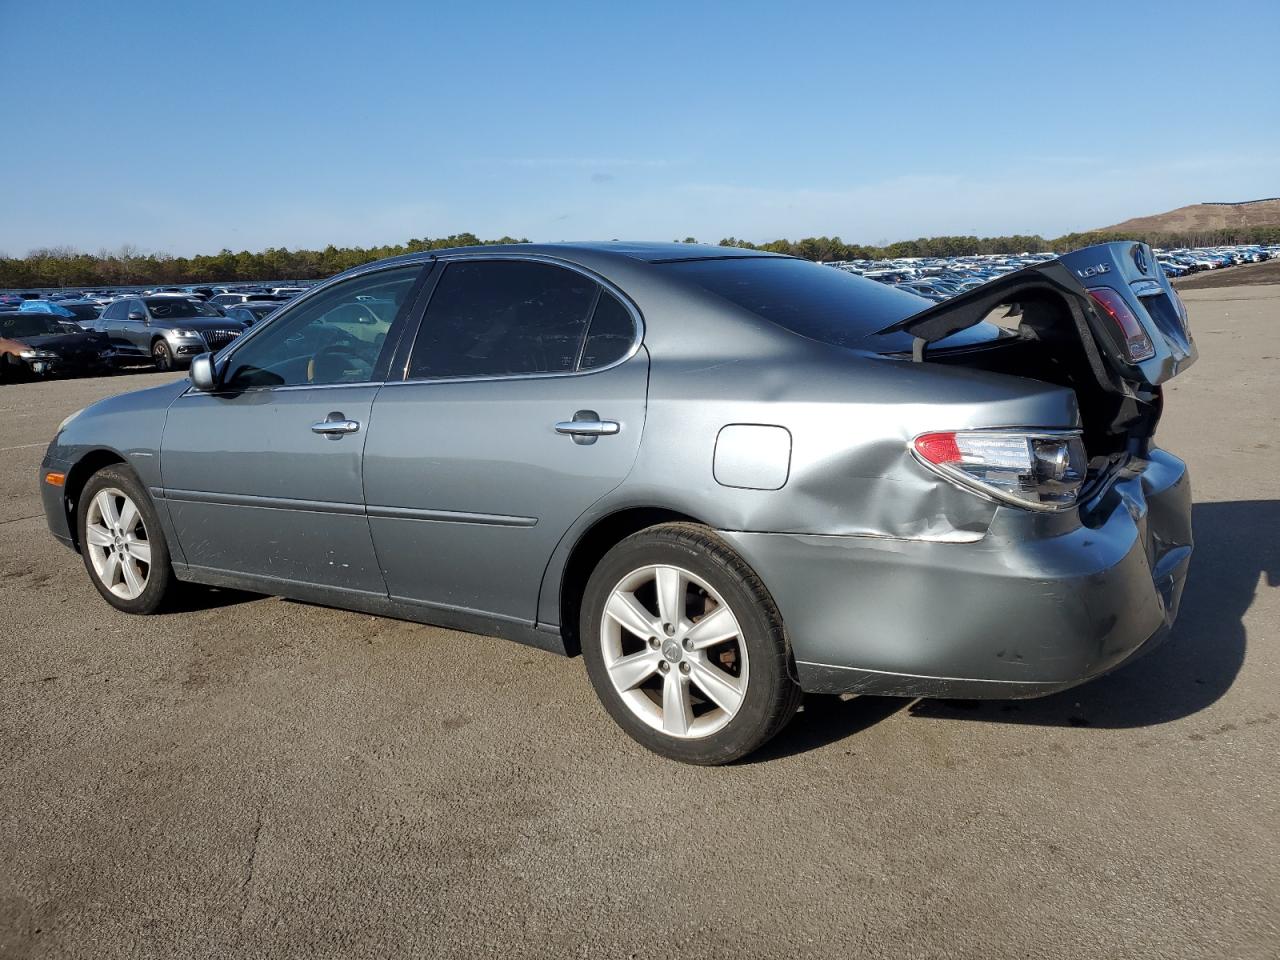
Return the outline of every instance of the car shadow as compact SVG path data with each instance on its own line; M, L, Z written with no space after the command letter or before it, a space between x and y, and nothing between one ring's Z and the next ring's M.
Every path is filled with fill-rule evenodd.
M182 583L181 588L167 605L164 612L171 614L189 613L232 606L263 599L265 595L232 589L215 587L191 583Z
M1033 700L914 700L862 697L845 700L834 697L811 697L788 729L755 756L762 758L802 752L848 737L907 707L911 717L1057 726L1126 728L1150 726L1173 721L1205 709L1228 692L1243 663L1247 641L1243 617L1254 601L1262 577L1264 586L1280 587L1280 500L1198 503L1193 506L1195 549L1177 621L1169 639L1157 649L1102 678L1061 693Z
M739 765L750 765L810 751L853 736L871 727L915 702L911 698L858 696L847 699L835 696L808 696L801 710L781 733L763 747L739 761Z

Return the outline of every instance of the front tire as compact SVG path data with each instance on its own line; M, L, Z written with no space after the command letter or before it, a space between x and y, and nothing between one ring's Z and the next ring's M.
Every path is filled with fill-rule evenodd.
M176 584L166 542L154 507L142 484L128 467L118 464L102 468L90 478L81 492L77 506L77 528L82 557L90 578L98 592L116 609L133 614L151 614L160 609Z
M753 752L777 734L795 715L801 694L789 671L789 653L781 618L762 582L744 561L708 528L688 522L651 527L622 540L602 559L588 581L581 613L580 635L588 676L607 711L633 739L662 756L695 765L726 764Z
M174 369L174 362L172 352L166 341L162 339L158 339L153 343L152 350L153 361L157 370L161 372L167 372Z

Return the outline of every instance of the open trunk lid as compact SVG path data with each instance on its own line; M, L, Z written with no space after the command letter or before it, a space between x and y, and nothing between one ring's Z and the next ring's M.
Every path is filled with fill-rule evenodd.
M927 346L984 321L999 306L1009 304L1020 317L1018 337L1048 341L1066 335L1065 325L1073 327L1093 377L1105 392L1142 397L1192 364L1198 355L1188 328L1185 308L1163 273L1148 244L1127 241L1095 245L1004 276L883 328L879 334L903 332L916 338L914 357L922 360Z

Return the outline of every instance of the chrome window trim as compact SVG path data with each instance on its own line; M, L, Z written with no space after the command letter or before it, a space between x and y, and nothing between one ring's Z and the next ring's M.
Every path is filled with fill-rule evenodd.
M585 370L523 374L510 374L447 378L407 378L408 365L430 302L426 304L416 326L398 379L377 380L332 384L298 384L248 387L234 392L238 395L279 391L317 390L344 388L480 382L589 376L611 370L631 360L643 346L646 329L643 315L630 296L610 280L585 267L551 255L512 253L491 253L482 250L472 253L460 253L437 257L426 253L418 260L353 268L312 287L307 292L247 330L224 348L217 362L226 363L261 331L278 322L310 299L338 283L415 265L420 270L429 269L437 263L443 267L452 262L480 259L540 262L569 269L586 277L616 297L631 316L635 331L633 341L626 353L610 364ZM231 391L195 391L190 387L177 398L195 395L217 396Z
M200 391L189 385L177 399L189 396L218 396L255 394L290 391L372 388L379 388L389 383L377 380L369 380L347 383L315 384L300 384L257 386L246 387L238 390L221 389L208 391Z
M559 371L555 372L500 374L460 377L408 377L408 371L419 334L430 310L430 298L425 305L406 353L400 379L386 381L387 386L418 384L482 382L586 376L614 369L633 358L643 344L645 329L643 316L638 307L630 297L612 282L587 268L563 259L546 254L490 253L481 250L472 253L454 254L433 258L445 270L450 263L470 260L519 261L542 263L567 269L587 278L616 297L632 317L634 332L633 341L625 354L610 364L585 370ZM586 334L590 333L590 321L598 304L598 296L593 303ZM431 292L432 299L435 293L434 287Z

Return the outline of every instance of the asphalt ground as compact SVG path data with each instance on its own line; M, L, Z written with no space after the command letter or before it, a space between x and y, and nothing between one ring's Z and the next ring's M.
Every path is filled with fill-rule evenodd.
M493 639L238 593L195 591L182 611L141 619L112 612L93 590L77 557L46 534L35 470L60 418L100 396L158 382L159 375L0 386L0 957L800 957L1273 958L1280 954L1280 480L1280 286L1186 291L1202 360L1170 387L1160 440L1191 463L1198 547L1174 638L1143 661L1082 688L1038 701L978 703L811 698L789 730L750 762L719 770L681 766L649 754L620 734L597 704L580 663Z

